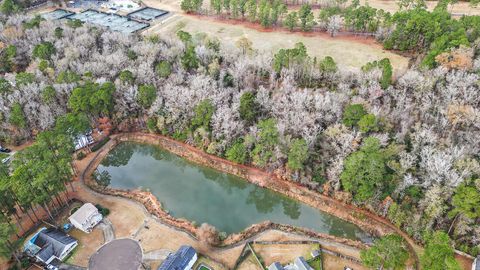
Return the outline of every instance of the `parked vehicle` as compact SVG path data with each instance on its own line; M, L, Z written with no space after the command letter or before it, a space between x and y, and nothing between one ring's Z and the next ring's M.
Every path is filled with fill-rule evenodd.
M6 153L10 153L11 151L11 149L0 147L0 152Z
M59 270L59 268L57 266L53 265L48 265L46 269L51 270Z

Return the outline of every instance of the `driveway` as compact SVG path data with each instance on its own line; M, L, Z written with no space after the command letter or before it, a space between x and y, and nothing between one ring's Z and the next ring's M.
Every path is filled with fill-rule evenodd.
M171 251L170 251L166 249L157 249L159 250L155 250L145 253L143 258L145 262L146 261L155 261L164 260L168 257L167 256L171 254Z
M113 224L106 218L104 218L99 225L100 228L102 229L104 237L104 242L106 243L110 242L115 239L115 232L114 234Z

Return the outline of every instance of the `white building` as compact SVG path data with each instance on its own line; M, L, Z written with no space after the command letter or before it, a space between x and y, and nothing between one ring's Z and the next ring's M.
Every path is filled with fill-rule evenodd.
M70 223L76 228L85 232L90 233L93 229L103 218L103 217L98 210L92 203L86 203L81 207L73 214L69 218Z

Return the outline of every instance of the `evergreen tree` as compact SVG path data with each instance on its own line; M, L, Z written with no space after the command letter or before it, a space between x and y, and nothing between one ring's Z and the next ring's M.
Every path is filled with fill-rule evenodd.
M255 142L255 146L251 154L252 154L254 164L264 168L271 160L276 159L273 151L275 147L278 143L279 138L279 134L276 125L276 121L272 118L264 120L260 121L257 126L259 130L258 136L258 140Z
M142 107L146 108L146 109L151 107L157 96L156 90L154 86L150 85L141 85L138 90L137 101Z
M36 45L33 50L32 55L33 57L38 58L45 60L49 60L54 53L55 55L56 50L52 43L50 42L43 42L41 43Z
M243 140L238 139L226 152L226 156L228 160L232 161L237 163L244 164L247 160L248 155L247 150L243 141Z
M202 101L196 106L195 107L194 112L195 114L191 122L192 130L194 130L200 127L202 127L206 130L210 130L210 123L215 109L213 105L210 100L207 99Z
M363 203L370 199L376 194L382 195L383 192L388 189L388 185L390 184L391 176L388 171L386 166L387 158L385 154L382 150L378 139L374 137L367 137L364 141L359 151L353 153L347 157L344 163L344 169L340 176L341 183L345 191L352 193L354 200L358 202Z
M343 118L342 120L344 125L351 127L357 126L357 125L361 118L367 114L362 104L350 104L345 107L343 114Z
M288 153L288 160L287 165L290 169L295 171L304 169L304 164L308 157L308 146L305 140L303 139L294 139L291 144L290 149Z
M241 119L245 121L249 124L250 124L254 123L258 114L259 108L259 106L256 101L256 97L254 93L250 92L246 92L241 96L240 100L240 104L239 111Z
M298 16L300 20L300 26L303 32L304 31L311 31L314 24L314 16L310 5L308 4L303 4L298 12Z
M3 1L0 6L0 12L6 15L11 15L11 14L19 12L21 9L14 1L15 0L3 0Z
M288 14L284 22L285 26L291 31L292 31L297 27L298 21L298 17L297 12L293 11Z
M429 234L425 237L426 242L423 254L420 259L422 269L437 270L458 270L462 269L458 264L455 258L454 250L450 242L449 236L445 233L440 231L436 231L435 233Z
M15 102L12 106L12 108L10 114L9 123L19 128L23 129L27 127L27 123L23 110L21 106L18 102Z
M248 20L252 22L256 21L257 15L257 1L255 0L247 0L246 7L246 11L248 15Z
M372 269L387 269L398 270L405 269L407 258L408 260L409 256L404 240L401 236L397 235L387 235L375 240L374 245L366 250L362 250L360 254L361 259L364 265Z

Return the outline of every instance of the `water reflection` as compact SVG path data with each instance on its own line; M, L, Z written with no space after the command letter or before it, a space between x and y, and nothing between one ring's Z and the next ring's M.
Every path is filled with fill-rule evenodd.
M229 233L238 232L253 224L268 220L278 223L287 224L309 228L324 233L355 239L362 238L366 235L356 226L265 188L258 187L240 178L219 172L212 169L196 165L155 146L135 143L121 143L114 150L110 152L99 167L99 172L106 171L111 175L111 186L115 188L132 189L140 187L148 188L174 216L185 218L201 223L206 222L212 224L220 230Z
M118 167L127 165L133 155L135 149L135 145L131 144L126 144L122 147L117 147L112 150L102 161L102 165L108 167Z
M300 203L297 202L292 200L283 200L282 202L284 214L289 216L289 217L293 219L297 219L300 217L301 213L300 207Z

